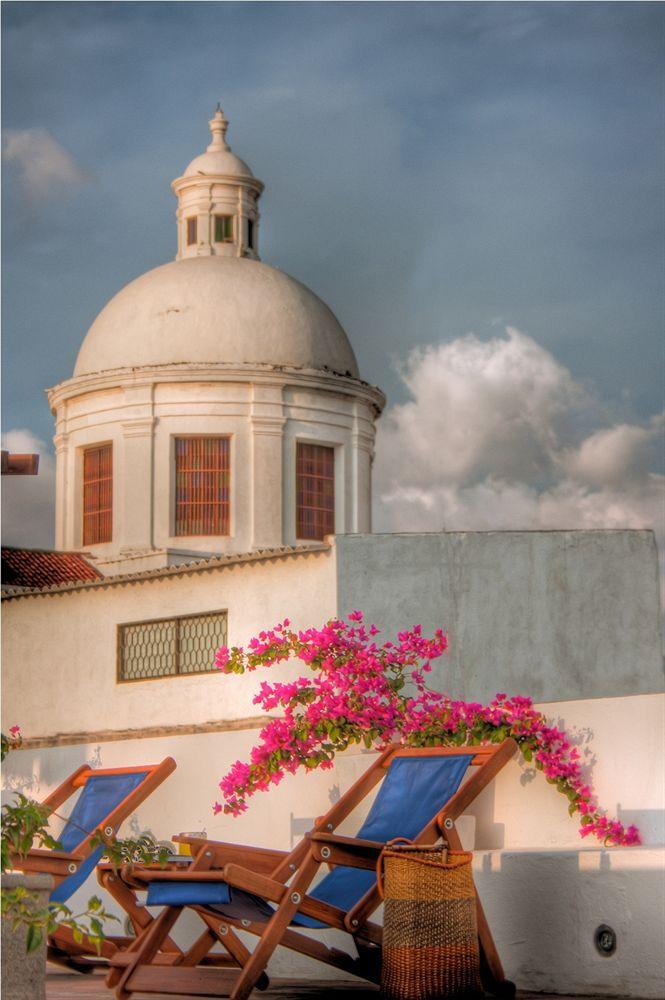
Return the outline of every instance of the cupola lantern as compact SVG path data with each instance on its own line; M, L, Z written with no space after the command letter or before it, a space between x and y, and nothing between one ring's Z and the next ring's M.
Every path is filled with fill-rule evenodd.
M258 241L259 219L258 200L264 187L263 183L254 177L248 165L233 153L226 139L228 123L219 104L210 122L211 140L205 152L191 162L183 175L173 182L172 187L178 199L177 211L178 251L176 259L207 256L247 257L258 260Z

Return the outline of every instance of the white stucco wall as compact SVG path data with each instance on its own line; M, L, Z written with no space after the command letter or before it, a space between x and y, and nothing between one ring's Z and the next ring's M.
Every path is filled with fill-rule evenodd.
M117 625L219 610L228 611L228 640L231 645L242 644L259 631L288 617L299 627L323 621L335 613L334 549L313 553L284 556L252 563L238 563L218 569L4 602L2 727L20 724L26 737L67 733L203 723L213 720L230 720L258 715L252 702L253 676L234 684L221 672L117 683Z
M539 775L523 783L525 768L514 761L508 765L460 824L465 845L475 849L475 878L508 975L522 988L618 996L660 997L664 994L660 945L663 932L665 851L655 814L663 815L662 759L658 757L658 723L662 723L663 697L649 696L631 699L603 700L540 707L563 715L568 726L585 725L589 730L587 748L595 759L593 777L602 805L625 821L639 821L648 846L634 849L607 849L579 837L576 821L568 816L566 800ZM249 811L239 818L211 814L219 778L236 759L246 759L256 738L256 730L143 739L13 752L4 771L4 799L14 788L41 799L82 761L106 767L157 761L170 754L177 760L177 769L125 825L124 831L135 835L149 830L160 841L178 832L204 831L211 838L289 849L338 796L369 766L375 755L356 750L339 757L334 771L297 775L251 800ZM331 978L331 970L280 951L271 965L272 974ZM605 922L617 932L618 948L611 958L602 957L593 946L594 929ZM355 833L370 801L342 826L341 832ZM329 945L349 947L343 936L324 931L323 936ZM84 902L95 889L94 881L79 891L75 901ZM630 802L643 808L628 810Z

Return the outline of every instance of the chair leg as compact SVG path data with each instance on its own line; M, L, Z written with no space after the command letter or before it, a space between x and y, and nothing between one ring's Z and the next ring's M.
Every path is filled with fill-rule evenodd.
M130 950L131 959L129 963L124 969L116 985L111 982L111 973L107 979L107 986L115 986L117 1000L129 1000L133 991L126 988L133 974L140 965L149 965L163 944L164 940L182 912L183 907L167 907L154 919L149 927L137 941L137 946L134 950Z
M153 918L144 905L140 906L135 892L126 885L119 876L110 871L98 871L98 879L100 884L128 915L138 937L153 922ZM168 936L162 950L181 954L181 948Z
M310 854L305 859L290 886L286 887L286 892L278 908L266 925L265 930L244 967L230 995L231 1000L247 1000L258 981L275 949L297 910L299 902L307 889L320 864Z
M476 908L481 969L481 976L484 988L493 995L511 1000L516 991L515 985L505 978L504 970L487 920L477 890L474 886L476 901ZM445 830L445 838L450 848L456 851L464 850L456 827L454 823L451 828Z

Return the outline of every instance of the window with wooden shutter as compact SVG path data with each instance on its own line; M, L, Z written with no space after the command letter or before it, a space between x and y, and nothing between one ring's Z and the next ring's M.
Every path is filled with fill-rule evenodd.
M298 539L322 540L326 534L333 534L335 530L334 459L334 448L311 444L297 443L296 477L296 535Z
M201 438L175 438L175 535L228 535L230 531L230 439L226 437L205 437Z
M113 486L112 463L112 443L85 449L83 455L83 545L94 545L112 541L112 502Z

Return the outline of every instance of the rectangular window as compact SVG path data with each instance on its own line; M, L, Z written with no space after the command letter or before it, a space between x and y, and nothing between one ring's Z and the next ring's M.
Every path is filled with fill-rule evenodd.
M112 464L112 443L85 449L83 455L83 545L94 545L112 541L112 499L113 487Z
M233 217L224 215L214 215L214 238L215 242L233 242Z
M204 614L128 624L118 626L118 680L122 682L196 674L217 671L214 662L215 653L219 647L227 644L227 612L211 612Z
M247 244L250 249L254 249L254 221L251 219L247 219Z
M205 437L201 438L175 438L175 535L228 535L230 531L230 439L226 437Z
M334 507L335 503L334 488L334 448L298 442L297 447L296 474L296 535L298 539L322 540L326 534L334 534L335 526Z
M194 245L197 241L197 216L192 216L187 218L186 222L187 224L187 245Z

